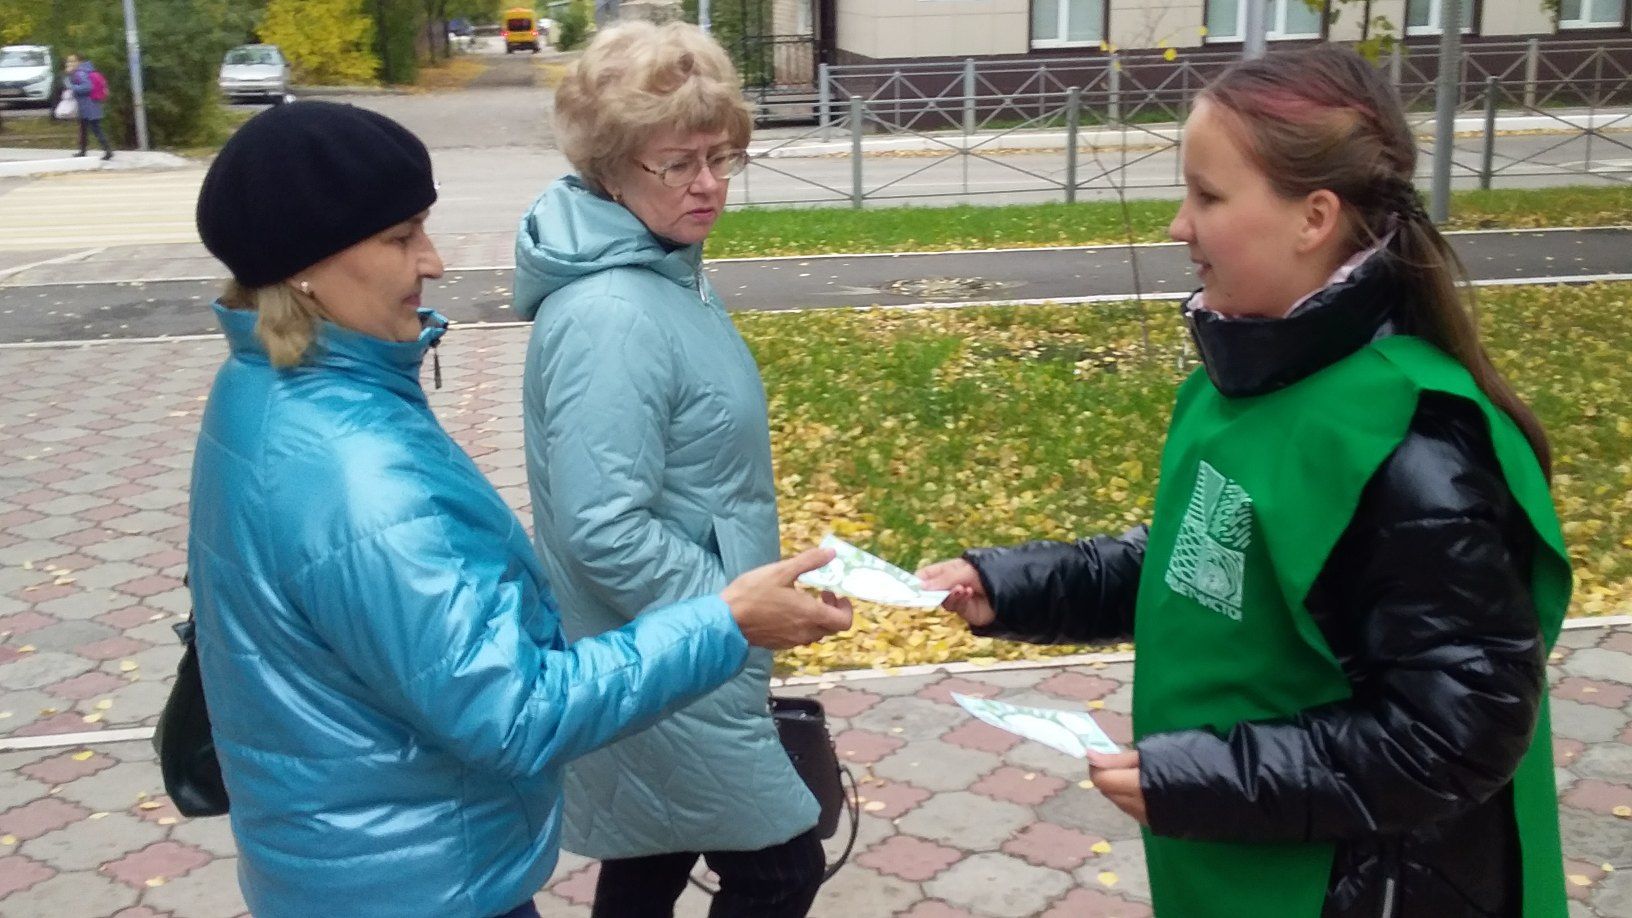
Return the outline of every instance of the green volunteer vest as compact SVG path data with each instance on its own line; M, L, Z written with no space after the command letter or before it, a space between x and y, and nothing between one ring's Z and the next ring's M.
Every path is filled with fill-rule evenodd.
M1558 634L1572 585L1561 530L1544 475L1528 443L1509 417L1490 403L1461 364L1418 337L1396 336L1381 340L1290 387L1251 398L1224 398L1199 370L1180 389L1166 446L1137 605L1134 728L1136 736L1204 727L1223 733L1238 722L1278 718L1350 696L1350 685L1303 601L1355 511L1366 482L1403 440L1424 389L1459 395L1482 407L1507 484L1539 536L1531 578L1542 636L1549 649ZM1159 837L1145 832L1145 845L1155 911L1162 918L1317 918L1323 907L1335 846L1330 843L1224 843ZM1536 735L1515 776L1514 798L1522 850L1524 918L1563 918L1566 910L1548 710L1544 694Z

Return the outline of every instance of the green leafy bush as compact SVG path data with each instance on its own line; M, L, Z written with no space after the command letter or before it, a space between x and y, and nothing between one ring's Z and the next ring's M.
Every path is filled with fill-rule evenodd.
M377 62L374 52L375 29L373 19L365 9L364 0L271 0L259 30L262 40L279 45L290 61L297 82L310 85L345 85L375 82Z

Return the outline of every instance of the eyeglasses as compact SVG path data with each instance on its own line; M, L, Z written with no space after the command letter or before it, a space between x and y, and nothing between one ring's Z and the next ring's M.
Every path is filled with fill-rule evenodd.
M684 159L655 169L638 160L634 160L642 169L656 176L666 187L681 188L690 185L697 177L705 164L711 174L720 181L725 181L741 173L746 167L749 157L747 151L738 149L719 153L707 158L706 163L695 158Z

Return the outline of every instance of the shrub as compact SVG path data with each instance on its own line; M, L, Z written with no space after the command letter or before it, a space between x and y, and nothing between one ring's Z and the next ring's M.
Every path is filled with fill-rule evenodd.
M279 46L290 60L296 81L312 85L334 85L371 83L375 81L377 62L373 52L374 22L365 10L363 0L271 0L259 30L262 40Z

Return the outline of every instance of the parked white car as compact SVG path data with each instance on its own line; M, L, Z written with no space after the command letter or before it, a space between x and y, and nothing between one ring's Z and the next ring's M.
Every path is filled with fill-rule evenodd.
M55 99L54 91L58 80L58 68L52 51L47 46L31 45L14 45L0 48L0 104L21 105L50 105Z
M289 96L290 78L290 65L277 45L258 44L235 47L228 52L220 69L219 84L222 94L232 101L254 99L280 104Z

